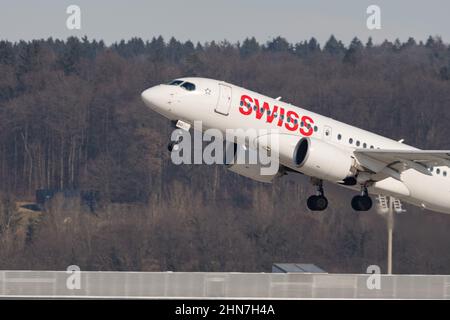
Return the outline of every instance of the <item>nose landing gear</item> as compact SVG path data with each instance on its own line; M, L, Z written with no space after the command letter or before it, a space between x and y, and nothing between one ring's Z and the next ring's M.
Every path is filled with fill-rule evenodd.
M308 208L312 211L321 211L325 210L328 206L328 201L326 197L324 196L323 181L321 180L316 180L318 181L313 181L313 184L315 184L317 188L317 195L314 195L308 198L307 203Z
M169 151L170 152L174 151L178 151L180 147L179 145L183 139L183 138L180 134L175 141L170 141L170 142L167 147Z
M171 141L168 145L167 147L169 152L176 151L180 150L179 149L179 142L181 141Z
M181 120L175 120L171 121L171 127L178 131L173 132L176 134L174 141L172 137L170 142L167 147L169 151L170 152L174 151L178 151L180 147L179 144L182 142L183 138L183 134L179 132L185 132L183 131L189 132L190 128L191 128L191 124Z

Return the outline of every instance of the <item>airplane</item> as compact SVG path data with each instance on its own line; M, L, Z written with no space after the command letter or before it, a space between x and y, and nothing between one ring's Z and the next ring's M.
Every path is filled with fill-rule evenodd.
M178 127L188 131L196 120L201 120L205 128L216 128L224 132L228 129L279 129L280 159L281 167L275 175L263 176L260 172L249 167L236 164L228 166L229 170L257 181L271 182L276 178L288 172L296 172L308 176L318 191L307 199L307 207L312 211L323 211L329 206L324 191L323 182L327 181L357 191L351 202L352 208L356 211L369 211L373 204L371 195L390 196L423 209L450 214L450 150L420 150L404 143L341 122L282 101L280 96L275 99L223 81L197 77L184 77L144 90L140 96L147 107L172 121ZM179 142L173 140L169 145L169 151ZM252 146L258 145L260 136L252 142Z

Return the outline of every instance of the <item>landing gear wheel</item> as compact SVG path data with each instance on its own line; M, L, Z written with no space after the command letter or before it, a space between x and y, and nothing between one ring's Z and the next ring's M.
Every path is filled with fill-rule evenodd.
M310 197L309 197L307 201L307 205L310 210L313 211L324 211L328 206L328 201L326 197L322 195L314 195Z
M168 147L169 152L176 151L180 150L179 149L179 143L183 140L182 136L179 136L176 141L172 141L169 143L167 149Z
M353 198L351 204L353 209L356 211L367 211L371 209L373 204L372 201L372 199L367 195L358 195L354 197Z
M328 201L324 194L323 184L322 180L314 179L313 178L312 182L317 188L317 195L314 195L308 198L307 203L308 208L312 211L324 211L328 206Z

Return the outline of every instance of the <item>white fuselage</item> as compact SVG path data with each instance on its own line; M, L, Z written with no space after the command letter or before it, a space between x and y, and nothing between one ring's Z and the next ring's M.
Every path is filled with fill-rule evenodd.
M181 120L192 125L196 121L202 121L203 129L215 128L224 132L228 129L278 129L281 134L294 135L301 137L307 136L325 141L351 153L357 149L368 149L417 150L416 148L321 115L231 84L216 80L201 78L181 78L181 80L195 84L195 90L190 91L180 86L168 85L159 85L146 90L142 93L142 97L147 106L171 120ZM370 193L392 196L417 206L439 212L450 213L450 169L446 167L435 167L432 175L426 175L410 168L400 171L400 180L388 177L372 184L369 188ZM266 103L272 113L262 112L254 109L255 105L264 108ZM286 122L289 116L290 122Z

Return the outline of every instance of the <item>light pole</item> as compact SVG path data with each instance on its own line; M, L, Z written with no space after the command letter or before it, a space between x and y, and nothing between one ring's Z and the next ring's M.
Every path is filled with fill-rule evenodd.
M387 216L388 237L388 255L387 260L388 264L387 268L387 272L390 276L392 273L392 259L393 251L392 253L393 245L392 247L393 238L394 218L393 197L389 197L389 210Z
M386 220L388 237L387 241L388 246L387 259L387 274L392 275L392 268L393 246L393 240L394 218L394 213L402 213L406 211L402 207L400 200L390 196L389 197L380 195L378 198L378 212L384 216L385 216Z

